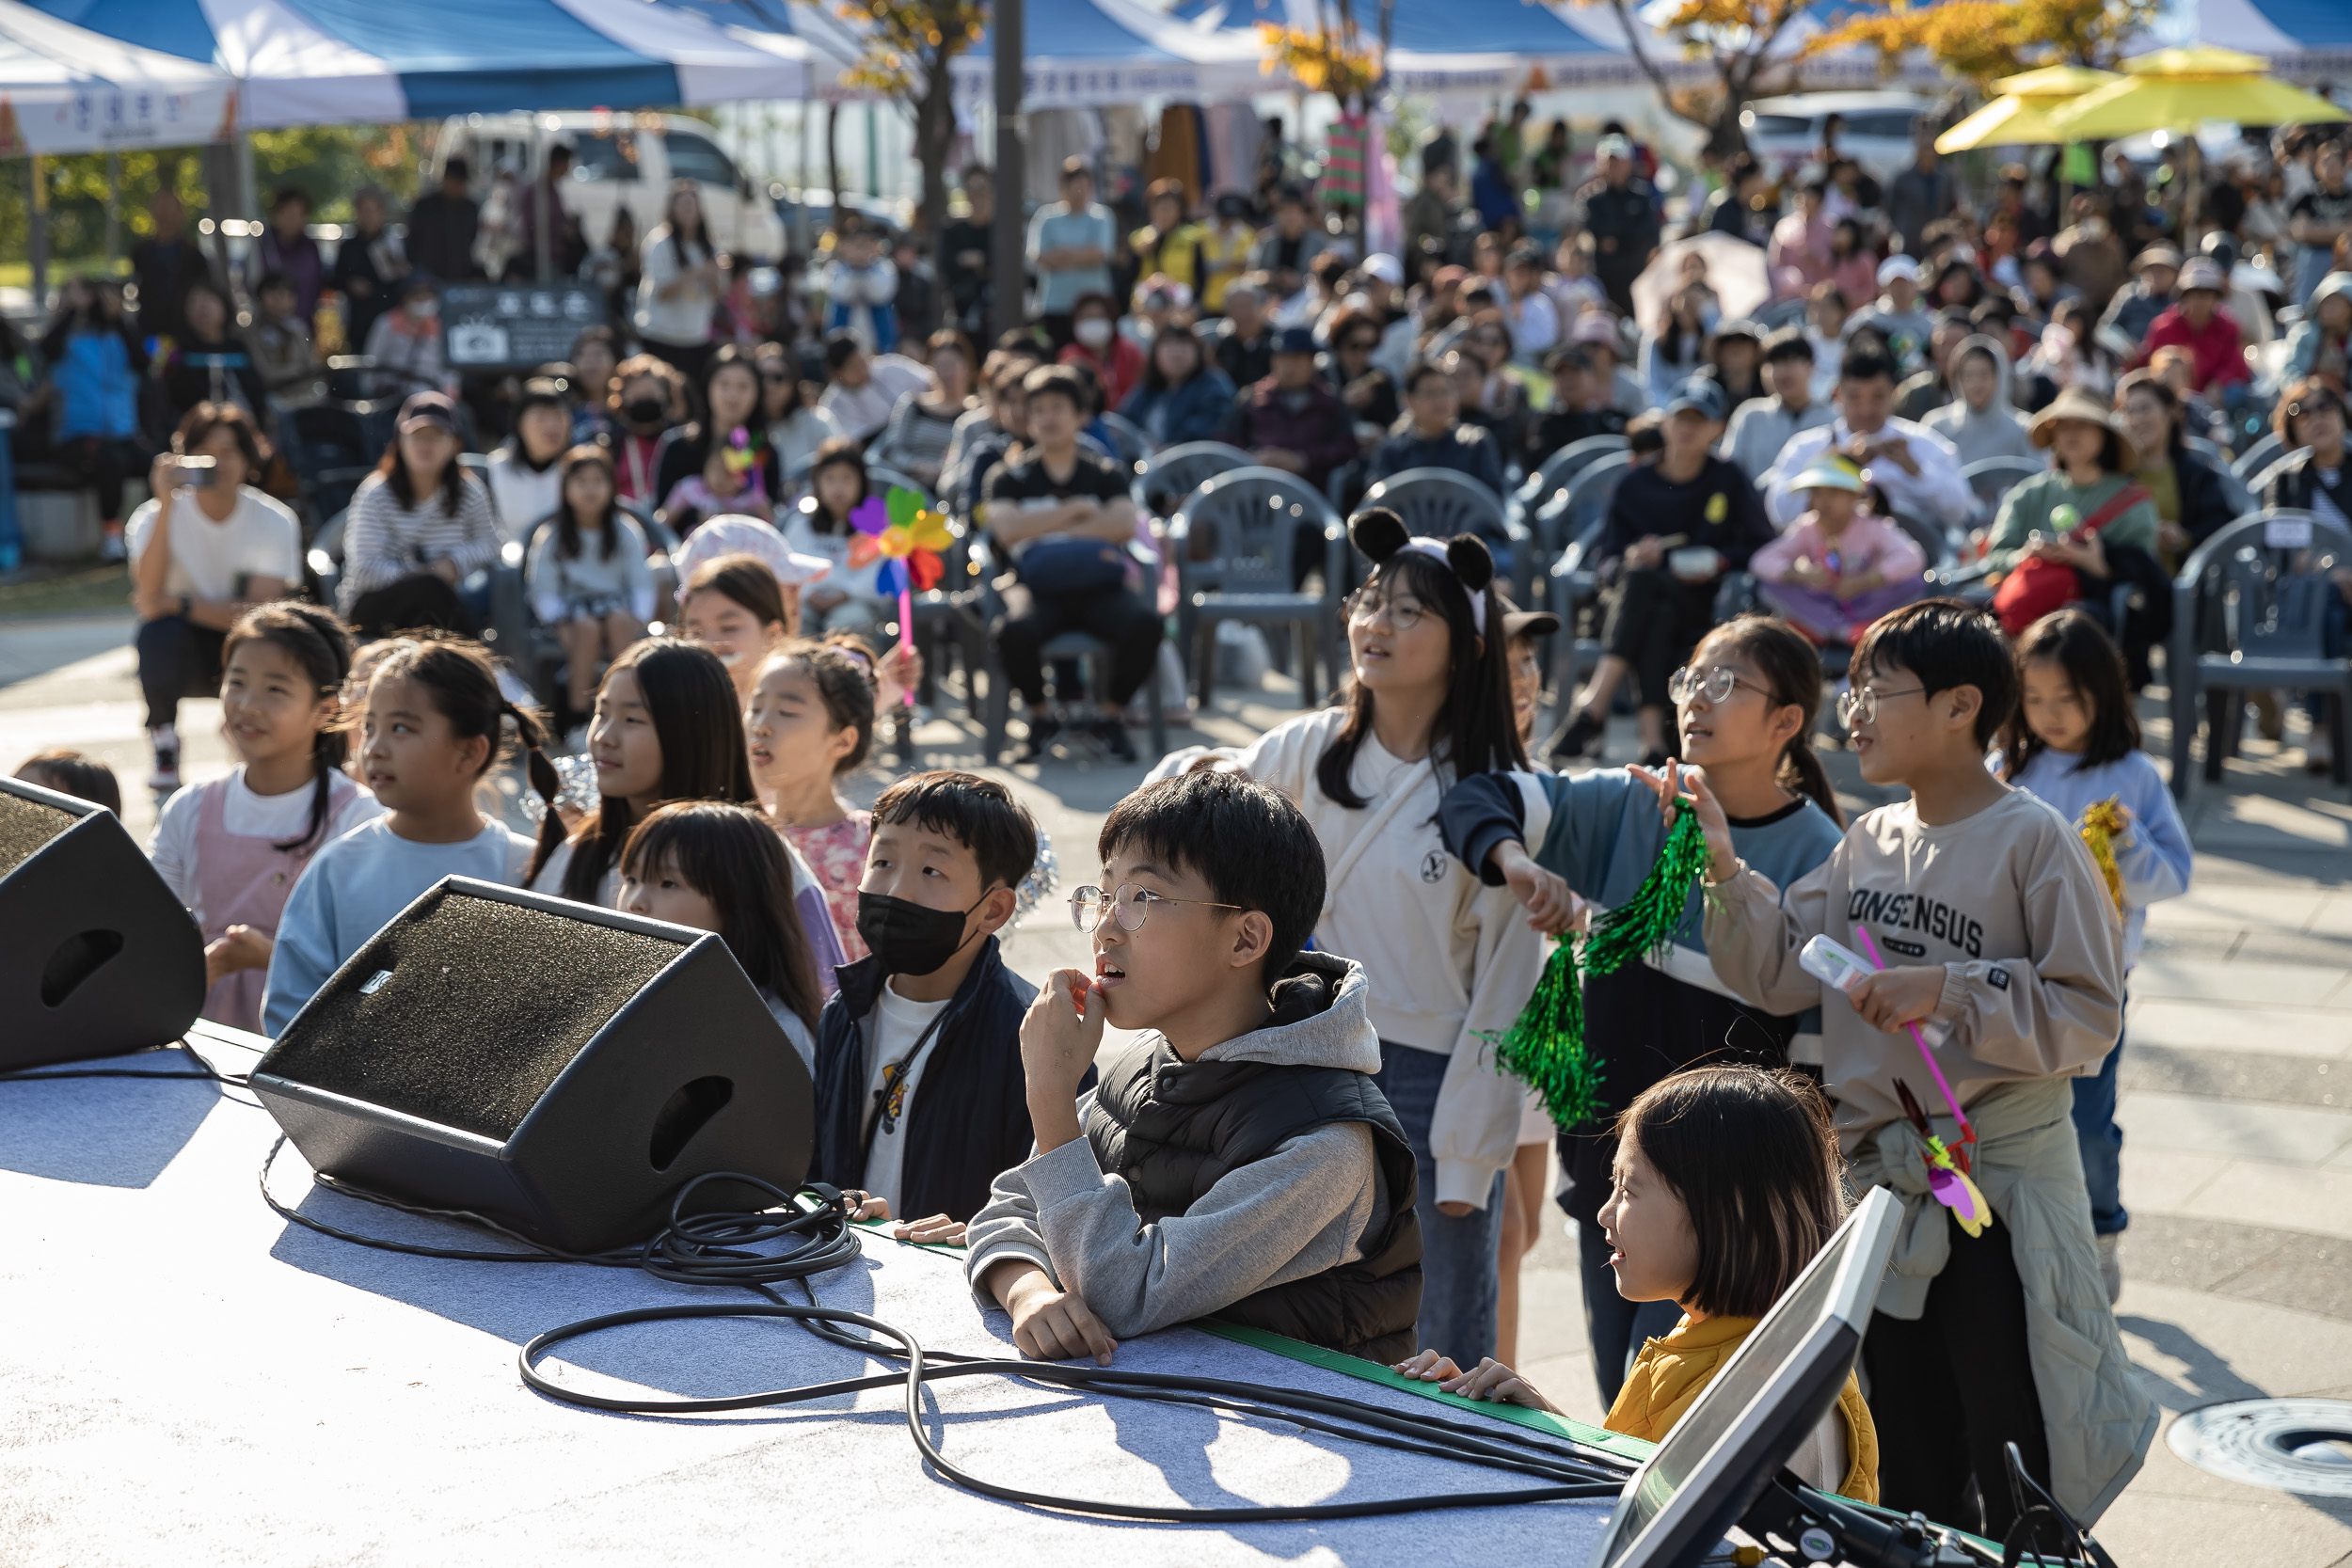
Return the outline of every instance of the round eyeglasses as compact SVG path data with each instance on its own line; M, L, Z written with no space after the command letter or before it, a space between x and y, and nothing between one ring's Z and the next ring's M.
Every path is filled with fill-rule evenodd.
M1867 685L1842 692L1836 699L1836 709L1841 722L1850 728L1858 723L1874 722L1881 699L1903 696L1924 692L1924 686L1881 693Z
M1349 619L1355 624L1371 625L1385 610L1393 627L1399 633L1410 632L1428 612L1417 599L1376 594L1367 590L1359 592L1347 601Z
M1688 705L1702 698L1710 705L1720 705L1728 702L1736 689L1749 689L1770 697L1764 689L1741 680L1728 668L1719 665L1701 671L1688 667L1676 670L1669 677L1667 690L1670 701L1677 706Z
M1132 883L1123 883L1108 895L1099 886L1089 885L1076 889L1069 899L1074 925L1080 932L1090 933L1098 928L1107 910L1121 930L1135 931L1143 926L1153 904L1194 904L1236 911L1241 907L1206 900L1176 898L1160 895Z

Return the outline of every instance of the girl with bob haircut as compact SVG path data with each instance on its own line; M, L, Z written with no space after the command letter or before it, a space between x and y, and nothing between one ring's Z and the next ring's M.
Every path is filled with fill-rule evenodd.
M1684 760L1703 768L1731 819L1739 854L1779 885L1787 886L1826 861L1841 838L1843 816L1811 739L1821 690L1819 652L1784 621L1746 614L1711 631L1669 680ZM1607 909L1626 904L1655 864L1666 833L1657 804L1660 775L1640 768L1596 769L1573 776L1487 771L1466 779L1447 793L1439 816L1446 843L1464 867L1490 886L1507 886L1540 928L1557 934L1573 925L1579 895ZM1613 1108L1672 1073L1708 1060L1749 1060L1770 1068L1820 1061L1818 1013L1780 1016L1739 1001L1714 977L1701 927L1702 898L1693 891L1669 947L1657 964L1636 964L1584 981L1585 1036ZM1578 1223L1588 1335L1602 1404L1616 1400L1633 1350L1674 1328L1675 1307L1619 1293L1597 1220L1610 1193L1617 1142L1605 1120L1560 1130L1561 1209Z
M773 650L797 634L800 622L799 592L785 588L768 562L746 552L715 557L695 567L679 598L679 630L686 640L708 648L727 671L740 703L747 702L759 668Z
M1348 605L1346 630L1354 675L1343 705L1286 721L1237 752L1191 749L1164 759L1152 777L1168 777L1213 755L1295 800L1315 832L1327 863L1327 895L1315 928L1319 946L1357 958L1370 978L1369 1016L1380 1037L1383 1066L1376 1079L1415 1150L1425 1279L1416 1342L1491 1351L1497 1328L1505 1169L1515 1157L1525 1091L1494 1069L1487 1036L1508 1029L1541 973L1543 944L1506 887L1485 888L1446 851L1438 820L1443 793L1463 776L1528 767L1511 700L1505 625L1486 546L1467 533L1446 541L1412 537L1396 513L1375 507L1357 515L1350 531L1372 570Z
M765 819L744 807L718 800L673 801L655 810L630 832L623 851L619 907L627 911L718 933L808 1067L814 1071L814 1029L823 1001L808 942L794 900L790 855Z
M572 447L562 461L558 504L550 520L532 536L525 576L529 600L540 623L553 629L565 656L568 712L586 712L604 665L642 636L654 613L656 594L644 535L638 523L617 505L614 465L600 445Z
M1597 1222L1607 1236L1617 1289L1629 1300L1673 1302L1683 1309L1672 1332L1644 1344L1603 1423L1609 1431L1661 1441L1835 1232L1845 1216L1841 1161L1828 1103L1808 1078L1794 1071L1734 1065L1695 1068L1644 1090L1616 1119L1612 1191ZM1877 1438L1872 1418L1851 1370L1836 1404L1789 1461L1789 1467L1813 1486L1868 1503L1877 1501ZM1440 1353L1428 1349L1395 1369L1459 1395L1557 1410L1510 1367L1486 1358L1466 1373Z

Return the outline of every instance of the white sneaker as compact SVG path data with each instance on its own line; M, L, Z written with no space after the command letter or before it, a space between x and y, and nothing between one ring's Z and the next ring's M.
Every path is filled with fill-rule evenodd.
M2122 1286L2120 1254L2121 1233L2097 1235L2095 1239L2101 1275L2107 1301L2111 1307L2118 1303Z
M153 767L147 784L151 790L167 795L181 787L180 760L180 743L175 725L167 725L148 731L153 756Z

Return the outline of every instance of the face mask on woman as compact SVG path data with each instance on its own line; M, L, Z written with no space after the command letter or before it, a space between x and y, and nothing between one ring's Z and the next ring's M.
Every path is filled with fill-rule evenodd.
M1090 317L1074 324L1073 332L1078 341L1089 348L1098 349L1110 342L1113 332L1112 324L1107 320L1098 317Z

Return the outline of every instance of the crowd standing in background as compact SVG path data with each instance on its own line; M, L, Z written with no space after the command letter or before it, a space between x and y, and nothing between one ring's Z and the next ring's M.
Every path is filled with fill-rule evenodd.
M74 280L37 337L0 328L18 474L87 490L132 574L153 790L180 786L179 701L219 691L240 768L166 804L154 854L206 932L213 1018L276 1030L383 919L444 873L464 872L721 931L819 1084L819 1174L939 1240L973 1241L975 1281L1034 1354L1104 1354L1112 1335L1237 1303L1311 1337L1322 1328L1287 1285L1331 1270L1381 1331L1350 1347L1479 1395L1542 1402L1508 1367L1531 1196L1520 1149L1558 1137L1611 1424L1659 1436L1674 1373L1645 1344L1719 1358L1789 1268L1731 1261L1702 1179L1649 1120L1554 1130L1481 1045L1527 1002L1552 934L1642 882L1677 800L1700 816L1713 863L1665 957L1587 987L1588 1035L1620 1100L1688 1093L1869 1183L1894 1181L1912 1126L1876 1064L1902 1023L1946 1030L2007 1228L1917 1267L1871 1328L1869 1399L1950 1413L1932 1434L1842 1403L1814 1472L1997 1535L2010 1512L1997 1455L2120 1486L2140 1413L2106 1307L2120 1288L2115 1085L2123 992L2146 905L2187 887L2187 843L2132 717L2171 630L2173 575L2232 520L2267 504L2352 528L2344 457L2352 338L2352 191L2330 127L2250 133L2189 193L2185 165L2110 161L2088 188L2019 165L1973 194L1928 147L1884 185L1830 146L1792 171L1739 153L1668 202L1654 152L1613 123L1586 147L1516 104L1461 146L1443 127L1423 145L1397 249L1375 252L1287 141L1250 190L1131 182L1077 157L1025 222L1025 277L993 276L993 182L975 167L935 245L842 209L818 255L763 269L717 246L691 181L668 192L659 223L586 234L552 177L545 203L450 160L399 225L373 188L331 259L307 232L308 195L280 191L240 279L217 278L167 196L120 283ZM1167 1041L1320 1072L1315 1124L1265 1129L1232 1191L1096 1165L1148 1094L1134 1076L1049 1075L1021 1037L1036 990L997 951L1041 847L1003 786L967 774L903 777L865 813L838 789L931 680L863 541L903 491L954 525L957 604L1010 690L1025 764L1057 753L1130 764L1146 703L1184 708L1176 551L1216 557L1148 484L1152 452L1197 442L1311 489L1351 523L1344 581L1329 581L1320 523L1301 529L1292 576L1324 587L1350 673L1341 699L1238 748L1171 753L1104 830L1103 889L1076 907L1136 1028L1190 1018L1144 966L1198 921L1248 925L1238 1036L1167 1022ZM555 261L613 306L562 361L499 377L453 369L438 301L446 284L532 262L543 204ZM1039 1214L1108 1173L1150 1191L1151 1226L1246 1238L1201 1291L1169 1293L1108 1239L1130 1210L1073 1241ZM1851 997L1823 993L1794 956L1855 899L1966 910ZM311 416L362 394L394 409L365 477L328 499ZM1869 780L1909 795L1847 824L1817 757L1826 691ZM535 842L476 810L476 782L518 755L544 807ZM1482 499L1449 539L1422 537L1403 489L1434 469ZM1536 735L1544 638L1583 638L1600 656ZM1639 1205L1663 1171L1699 1257L1659 1265ZM1232 863L1222 833L1284 865L1321 854L1312 908ZM2104 880L2068 824L2112 800L2120 879ZM1764 294L1727 312L1729 282L1689 236L1740 250ZM1730 1031L1757 1080L1682 1081ZM1585 766L1629 708L1639 764ZM2327 645L2343 649L2352 576L2327 584ZM1785 1201L1833 1225L1837 1202L1807 1179ZM1069 1245L1116 1304L1054 1275ZM2252 721L2276 737L2290 693L2256 693ZM367 362L328 374L325 324ZM1021 293L1023 325L987 330L1004 290ZM1503 591L1571 578L1531 612ZM2316 695L2306 763L2330 764ZM2080 1154L2035 1132L2071 1113ZM559 792L564 752L592 784Z

